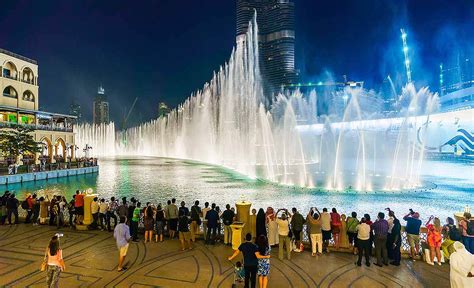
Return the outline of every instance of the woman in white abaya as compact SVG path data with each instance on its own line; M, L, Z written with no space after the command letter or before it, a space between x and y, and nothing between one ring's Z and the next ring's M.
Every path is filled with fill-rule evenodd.
M450 278L451 288L474 288L474 279L473 275L474 271L474 255L467 251L462 243L457 241L453 245L455 251L450 257Z

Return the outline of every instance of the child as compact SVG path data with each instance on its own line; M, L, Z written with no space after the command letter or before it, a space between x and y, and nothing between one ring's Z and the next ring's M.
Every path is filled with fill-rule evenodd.
M245 271L243 267L241 262L239 261L237 261L235 267L235 280L238 282L243 282L245 278Z

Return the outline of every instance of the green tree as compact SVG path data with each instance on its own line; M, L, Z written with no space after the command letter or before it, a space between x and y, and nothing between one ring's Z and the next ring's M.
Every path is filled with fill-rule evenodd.
M12 128L8 128L0 129L0 151L3 157L10 157L16 161L19 155L33 155L37 153L41 152L41 147L40 143L36 142L33 137L32 133L34 129L20 125L16 125L16 126Z

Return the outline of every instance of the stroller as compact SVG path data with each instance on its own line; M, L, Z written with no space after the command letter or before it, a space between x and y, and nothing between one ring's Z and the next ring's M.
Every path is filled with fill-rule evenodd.
M243 283L245 279L245 271L243 266L241 262L239 260L234 266L234 273L232 287L238 287L236 286L240 283Z

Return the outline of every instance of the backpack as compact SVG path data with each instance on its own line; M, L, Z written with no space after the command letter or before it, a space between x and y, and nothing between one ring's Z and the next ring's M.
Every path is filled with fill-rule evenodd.
M474 236L474 220L470 220L467 224L467 228L466 231L469 236Z
M27 200L23 200L25 201L22 201L21 206L21 208L26 210L29 209L28 201Z
M461 239L461 233L458 228L454 225L449 225L449 236L450 240L455 241L460 241Z

